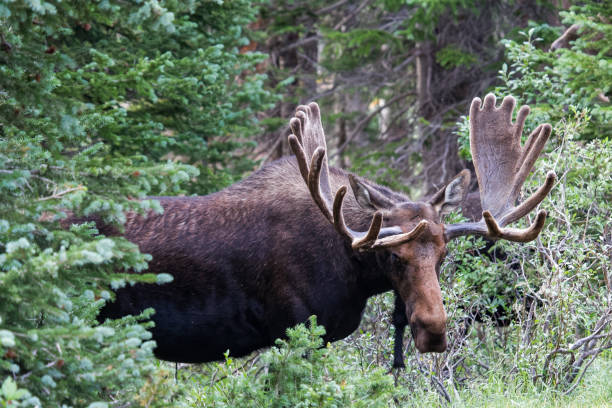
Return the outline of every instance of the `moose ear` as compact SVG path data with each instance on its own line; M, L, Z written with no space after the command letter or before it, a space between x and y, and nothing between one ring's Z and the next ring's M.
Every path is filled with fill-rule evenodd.
M471 179L470 172L466 169L464 169L456 176L443 188L433 195L434 196L428 201L441 216L447 214L459 206L464 199Z
M371 186L368 185L357 179L356 175L350 174L349 177L349 181L354 195L358 203L362 208L375 211L385 209L389 209L394 206L394 202L388 198Z

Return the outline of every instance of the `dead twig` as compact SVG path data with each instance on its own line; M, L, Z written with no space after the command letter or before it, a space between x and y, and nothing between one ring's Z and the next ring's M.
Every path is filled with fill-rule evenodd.
M81 185L79 185L79 186L66 189L66 190L55 192L50 196L40 198L35 201L41 202L39 201L45 201L53 199L58 199L67 194L77 191L84 191L85 187Z

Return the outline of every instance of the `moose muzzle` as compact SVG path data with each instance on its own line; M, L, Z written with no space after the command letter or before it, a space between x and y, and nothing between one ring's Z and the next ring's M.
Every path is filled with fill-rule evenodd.
M416 348L422 353L433 352L443 352L447 349L446 326L446 314L442 302L439 286L435 284L436 288L429 291L428 296L420 298L411 308L407 304L406 311L411 329Z
M441 317L436 319L428 318L424 319L414 316L410 320L410 326L416 347L421 353L434 352L440 353L445 351L447 347L446 328L445 320L447 315L443 312Z

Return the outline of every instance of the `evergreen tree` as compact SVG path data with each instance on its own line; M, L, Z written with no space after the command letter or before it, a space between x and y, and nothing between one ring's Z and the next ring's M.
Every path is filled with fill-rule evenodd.
M233 154L246 146L258 126L255 113L269 107L275 96L263 87L264 76L251 74L263 55L239 50L250 41L244 27L257 15L257 5L250 1L141 1L61 2L16 0L0 2L0 379L5 385L0 393L0 405L17 398L25 405L84 406L111 398L129 401L153 368L152 343L145 319L151 313L98 324L95 317L100 307L113 296L111 289L137 280L162 284L172 279L166 275L128 274L145 270L150 257L122 238L98 236L91 222L62 230L57 222L70 212L80 216L98 216L120 228L126 211L162 211L157 201L145 199L146 195L203 194L228 185L254 164Z

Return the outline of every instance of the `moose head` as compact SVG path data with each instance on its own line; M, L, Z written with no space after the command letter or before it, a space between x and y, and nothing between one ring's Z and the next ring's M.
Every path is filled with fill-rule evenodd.
M343 202L349 188L345 185L333 192L330 186L325 137L318 104L300 105L290 122L291 134L288 141L296 157L301 174L314 201L322 213L354 251L384 251L389 264L387 268L388 279L405 305L405 311L417 349L421 352L443 352L446 348L446 319L439 282L440 266L447 252L446 245L450 240L463 235L477 235L493 240L503 239L518 242L527 242L535 239L543 228L546 212L540 209L530 227L519 229L505 227L531 212L546 197L556 180L553 172L548 173L545 182L535 193L520 204L516 204L523 184L551 133L551 126L546 124L536 127L522 147L521 136L529 108L525 105L519 110L514 124L511 119L516 103L512 96L505 97L500 107L496 108L496 97L489 93L482 104L478 97L473 100L470 111L470 145L479 187L483 211L481 221L455 224L444 224L441 217L461 203L470 182L470 173L465 169L427 201L407 201L383 194L376 188L353 175L349 175L349 183L353 194L362 211L367 212L372 219L367 231L354 230L344 221Z

